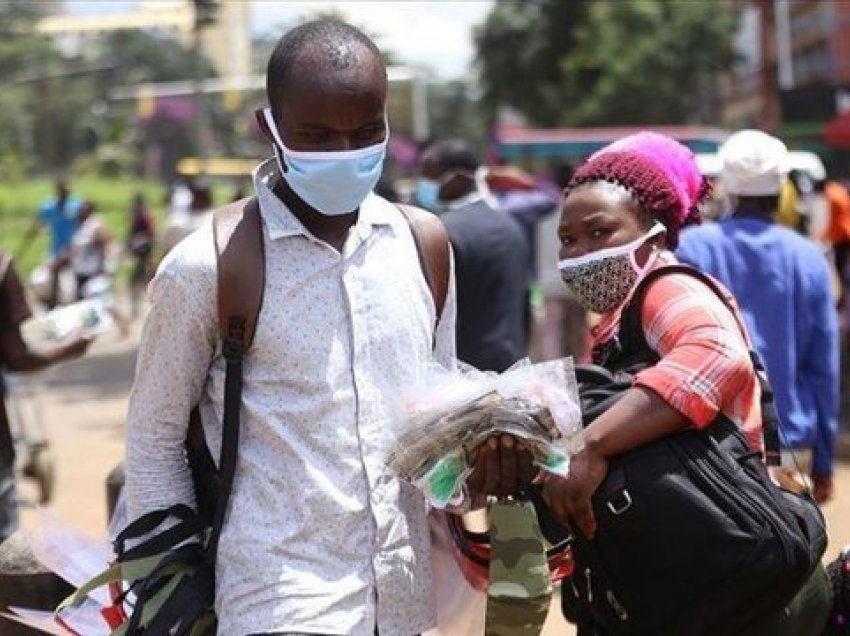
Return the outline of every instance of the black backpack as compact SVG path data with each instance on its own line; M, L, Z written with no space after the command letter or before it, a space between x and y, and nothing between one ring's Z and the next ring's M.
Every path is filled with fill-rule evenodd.
M562 609L567 619L579 625L580 634L599 636L639 635L656 636L728 636L744 633L754 622L788 604L818 565L827 545L823 517L813 500L781 489L771 481L760 453L753 451L736 425L721 414L706 430L684 430L611 459L607 476L592 501L598 526L595 538L589 542L579 531L570 533L576 566L572 577L562 584ZM660 357L647 345L640 322L642 301L650 284L662 276L681 273L700 279L729 306L727 297L711 278L687 266L671 266L654 270L639 284L623 315L615 350L609 351L605 366L578 366L577 372L584 424L588 425L631 387L634 373L656 363ZM778 436L772 392L754 351L751 355L762 384L765 441L771 463L778 455ZM564 539L551 516L541 524L551 540ZM545 505L537 498L538 509L546 516Z

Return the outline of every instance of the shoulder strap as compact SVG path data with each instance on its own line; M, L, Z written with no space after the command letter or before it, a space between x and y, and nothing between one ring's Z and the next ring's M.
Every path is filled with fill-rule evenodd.
M732 307L725 291L719 286L715 280L703 272L685 264L664 265L647 273L637 286L629 303L623 311L620 324L620 337L622 344L631 346L636 350L651 349L645 338L645 334L642 324L642 310L645 296L652 284L659 279L668 275L677 274L683 274L697 279L707 286L723 303L730 311L744 336L747 332Z
M437 216L419 208L406 205L396 204L410 226L423 274L431 292L434 301L438 322L442 314L444 308L450 282L450 245L448 235L444 225Z
M230 204L216 211L213 217L213 229L217 253L218 283L217 287L218 321L220 336L223 343L234 337L241 341L244 352L249 349L253 341L257 321L263 300L265 273L263 233L257 197L250 197Z
M642 309L645 296L652 283L665 276L675 274L683 274L701 281L723 302L733 316L746 342L746 330L725 291L712 277L693 267L683 264L675 264L657 268L649 272L638 285L622 315L620 326L620 341L626 351L651 351L642 326ZM774 393L764 365L757 351L750 347L749 353L761 390L762 429L765 446L765 460L768 465L778 465L780 461L780 422L775 406Z
M208 562L215 562L218 542L226 514L236 469L243 381L242 364L244 354L252 344L264 294L265 270L263 237L258 199L252 197L230 204L214 213L213 228L217 257L218 322L223 354L226 361L222 440L219 468L220 484L210 535L206 548Z

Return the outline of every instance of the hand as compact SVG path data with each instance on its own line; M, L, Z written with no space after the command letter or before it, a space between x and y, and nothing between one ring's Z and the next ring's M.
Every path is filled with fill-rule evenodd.
M86 353L87 350L93 341L93 337L88 335L82 335L73 338L62 347L60 358L62 361L73 359L81 356Z
M608 461L601 455L585 447L581 452L571 458L568 478L546 475L542 490L543 497L554 517L564 525L576 525L588 540L592 540L595 535L597 524L592 506L591 498L604 480L608 470Z
M504 434L500 436L491 436L475 449L473 453L474 460L472 473L467 481L467 485L474 494L505 496L514 495L522 488L529 485L537 473L531 453L521 442L511 435Z
M822 504L832 499L834 492L834 488L833 475L829 474L821 474L813 473L811 477L813 485L813 495L815 500L818 504Z

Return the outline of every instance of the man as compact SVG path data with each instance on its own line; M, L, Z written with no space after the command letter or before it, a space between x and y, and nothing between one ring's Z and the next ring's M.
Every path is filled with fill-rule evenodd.
M267 67L267 91L270 108L261 113L260 124L274 148L275 158L260 165L253 178L264 228L265 295L254 341L244 363L241 428L236 476L216 560L216 605L219 633L235 636L259 634L335 634L405 636L422 632L435 624L426 507L422 494L389 473L384 460L393 433L395 388L410 382L433 360L449 366L454 354L455 298L451 288L442 315L437 317L408 224L397 207L371 193L380 176L388 135L386 118L387 78L379 50L365 34L343 22L324 19L298 26L279 40ZM189 411L197 403L214 457L221 442L224 360L217 348L216 264L211 227L209 223L170 251L150 287L151 308L142 338L128 418L127 490L130 519L178 503L194 503L193 487L183 454ZM512 438L492 439L477 453L477 474L483 492L515 488L517 469L527 476L528 454L519 454Z
M467 143L459 140L448 140L435 143L422 155L420 184L426 184L435 194L435 201L430 202L437 209L449 235L455 259L458 304L457 311L457 350L459 359L480 369L502 372L527 354L527 312L529 285L528 262L528 246L520 228L506 213L499 209L480 182L479 163Z
M807 456L816 499L822 503L831 497L833 489L833 460L837 423L839 375L837 317L831 292L829 271L823 254L815 244L774 221L781 187L786 175L787 150L781 141L760 131L746 130L732 135L721 148L722 171L721 179L726 190L735 200L733 216L721 222L683 231L677 256L681 259L715 276L733 292L740 305L753 343L763 358L774 390L784 441L805 462ZM787 456L783 459L785 479L793 469L793 460Z
M82 202L70 194L70 186L67 180L58 180L56 184L56 198L45 202L40 209L38 217L27 234L28 244L39 231L42 226L50 229L50 255L51 261L50 266L51 278L50 295L48 301L48 308L54 308L59 303L60 277L61 273L68 265L68 253L73 237L78 225L78 213Z
M21 337L20 326L31 315L22 284L9 257L0 251L0 369L18 372L34 372L61 361L70 359L83 354L91 342L90 338L80 337L40 351L31 350ZM0 399L0 544L16 530L18 523L17 499L14 478L14 450L4 400ZM5 395L0 377L0 396Z

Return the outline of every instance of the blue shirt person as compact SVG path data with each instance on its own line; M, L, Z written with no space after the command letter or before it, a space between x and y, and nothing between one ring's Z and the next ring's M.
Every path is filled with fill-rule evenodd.
M78 213L81 206L81 201L70 195L70 188L68 182L60 179L56 184L56 197L44 203L39 210L38 216L33 223L26 236L24 245L29 246L42 227L47 227L50 232L50 289L49 296L46 300L47 308L53 308L58 304L60 293L60 272L69 265L68 254L72 239L78 227Z
M754 345L763 358L773 386L785 444L789 449L812 450L811 474L817 500L824 501L831 496L834 452L838 414L839 384L839 350L837 318L828 267L822 251L811 241L772 221L784 172L785 145L778 140L758 131L743 131L730 137L720 150L724 166L721 177L727 190L737 199L732 216L718 223L688 229L682 233L677 256L682 260L716 277L733 292L739 304Z
M56 198L49 200L42 205L39 211L39 219L42 225L49 228L51 236L50 254L54 258L63 254L70 246L71 240L78 226L78 214L81 204L80 200L70 195L68 182L60 181L57 185L57 194Z

